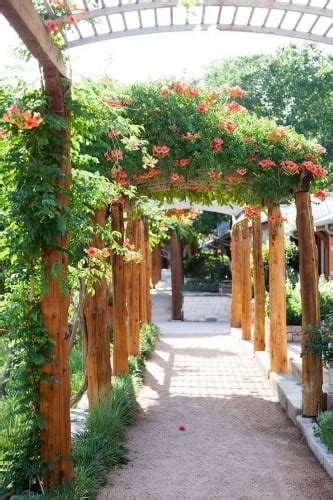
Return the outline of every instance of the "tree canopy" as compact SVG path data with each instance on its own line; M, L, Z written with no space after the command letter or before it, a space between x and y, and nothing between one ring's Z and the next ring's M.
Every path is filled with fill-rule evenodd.
M247 90L247 94L244 98L244 105L259 116L276 117L281 125L295 127L296 131L308 137L316 138L327 148L328 158L333 159L333 141L332 137L333 121L333 55L322 52L315 44L308 44L301 47L294 45L285 46L278 50L275 55L257 55L236 57L218 61L207 68L204 80L208 85L219 88L232 85L239 85Z

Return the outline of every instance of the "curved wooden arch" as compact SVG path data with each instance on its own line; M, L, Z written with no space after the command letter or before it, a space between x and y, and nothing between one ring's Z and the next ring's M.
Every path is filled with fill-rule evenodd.
M192 209L200 211L205 211L229 215L235 218L235 217L239 216L242 212L242 208L238 206L234 205L220 205L219 203L215 202L209 205L202 204L198 203L194 203L186 200L182 201L175 200L171 203L165 203L162 207L168 210L177 209Z
M179 6L178 0L138 1L132 3L128 0L118 0L118 5L112 0L99 0L99 8L89 9L86 1L81 0L82 9L74 13L78 22L70 32L63 33L67 44L69 48L106 40L148 34L178 32L198 30L207 31L213 29L220 31L231 31L266 34L284 36L333 45L333 10L330 6L330 0L322 0L322 6L318 6L318 0L308 0L305 5L295 0L286 1L276 0L204 0L199 4L189 9ZM55 18L50 0L44 0L51 18ZM69 14L72 12L66 2Z

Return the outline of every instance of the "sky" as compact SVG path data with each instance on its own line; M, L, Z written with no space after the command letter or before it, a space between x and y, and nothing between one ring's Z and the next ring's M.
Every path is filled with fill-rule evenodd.
M300 40L261 34L215 31L196 31L180 33L167 33L129 37L92 44L70 50L70 55L73 80L78 80L83 76L95 79L106 75L123 83L168 77L200 77L205 67L215 60L232 56L247 55L257 53L273 53L277 48L290 43L300 44L305 43ZM13 49L20 43L16 34L0 14L0 74L18 74L27 81L39 80L37 62L17 62L13 56ZM322 44L323 50L333 52L333 48ZM7 66L16 66L14 71ZM17 64L21 67L18 73Z

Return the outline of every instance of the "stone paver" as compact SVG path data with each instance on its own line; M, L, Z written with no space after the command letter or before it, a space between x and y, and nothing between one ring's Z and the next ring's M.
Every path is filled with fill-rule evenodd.
M142 410L129 430L128 443L130 463L122 468L111 472L108 485L100 492L99 499L127 500L228 499L319 499L328 500L333 499L333 483L309 450L300 432L287 417L272 395L253 359L241 349L239 341L229 333L229 325L220 323L195 323L165 322L160 324L163 335L148 365L145 385L138 397ZM179 430L180 424L186 427L184 433Z

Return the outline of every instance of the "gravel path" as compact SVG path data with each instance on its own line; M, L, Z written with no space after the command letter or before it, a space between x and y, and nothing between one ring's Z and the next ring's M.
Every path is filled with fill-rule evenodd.
M259 499L333 499L333 483L321 467L304 442L298 429L294 426L274 399L252 359L241 351L237 340L230 335L228 325L213 323L194 323L166 322L160 324L163 335L151 360L148 364L146 383L139 396L139 400L142 410L129 430L128 443L130 463L110 474L109 484L100 492L99 499L130 500ZM186 431L180 431L178 426L184 426Z

